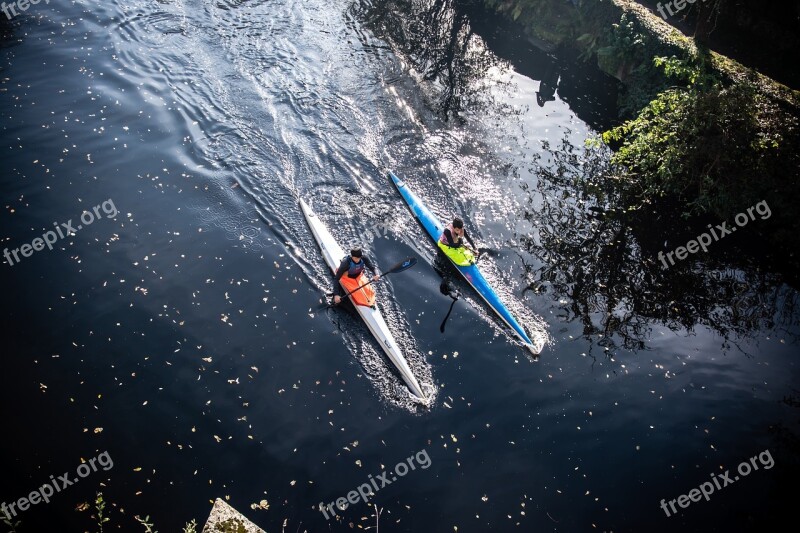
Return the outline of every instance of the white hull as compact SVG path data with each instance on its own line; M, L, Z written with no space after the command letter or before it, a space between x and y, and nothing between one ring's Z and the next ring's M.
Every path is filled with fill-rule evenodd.
M374 308L357 305L353 302L354 306L361 317L386 354L399 371L412 393L420 399L426 399L419 385L377 306ZM341 260L346 254L314 212L304 201L300 200L301 207L307 222L322 252L323 258L334 274Z

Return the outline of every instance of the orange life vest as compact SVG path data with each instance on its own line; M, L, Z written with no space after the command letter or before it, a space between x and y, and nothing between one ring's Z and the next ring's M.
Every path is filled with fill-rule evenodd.
M339 281L346 292L355 291L349 296L355 304L358 305L370 307L374 305L376 300L375 290L372 285L365 285L370 281L363 273L356 278L351 278L346 275L342 276Z

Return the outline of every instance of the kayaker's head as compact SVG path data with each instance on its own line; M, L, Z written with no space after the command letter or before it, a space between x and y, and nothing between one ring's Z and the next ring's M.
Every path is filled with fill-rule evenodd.
M452 226L456 231L459 234L463 233L464 229L464 225L463 220L458 217L455 217L452 222Z
M359 263L361 260L363 253L361 248L360 247L356 247L356 248L351 249L350 255L352 259L355 263Z

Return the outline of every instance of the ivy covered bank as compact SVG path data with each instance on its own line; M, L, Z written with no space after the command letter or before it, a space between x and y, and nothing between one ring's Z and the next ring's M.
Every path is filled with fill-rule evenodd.
M773 243L792 254L800 242L797 204L800 200L800 133L797 126L800 113L800 93L709 49L706 43L723 3L716 1L694 3L695 37L688 38L641 4L625 0L482 0L485 5L522 25L527 34L595 64L625 85L618 107L621 125L603 133L594 143L607 143L614 151L615 174L631 206L651 204L665 197L679 202L686 215L711 215L724 219L759 201L767 200L776 215L768 232Z

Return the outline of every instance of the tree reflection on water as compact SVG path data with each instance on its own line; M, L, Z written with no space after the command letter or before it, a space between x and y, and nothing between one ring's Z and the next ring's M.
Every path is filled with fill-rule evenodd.
M443 118L458 118L460 112L474 106L485 106L492 99L487 86L502 84L498 76L489 75L493 66L499 74L507 65L487 48L482 38L475 33L466 12L459 9L457 0L390 0L383 2L360 0L353 4L352 9L357 17L375 34L391 43L396 52L410 62L413 71L424 84L423 88L429 92L433 105Z
M548 294L557 301L566 301L564 321L580 320L586 337L602 337L598 344L612 350L619 345L630 350L643 350L654 325L662 325L673 331L685 331L691 334L699 324L719 333L725 352L735 346L744 353L739 341L770 331L777 335L794 337L791 326L797 324L798 294L784 282L781 275L764 271L737 251L720 243L705 256L686 259L667 269L657 257L665 242L680 243L683 235L693 236L705 229L705 224L664 215L676 211L664 205L657 207L645 203L635 208L623 197L607 156L595 148L577 149L565 139L556 150L546 143L532 170L538 179L535 186L523 185L528 194L524 216L534 227L534 233L520 238L522 246L541 266L536 268L524 261L529 289Z

